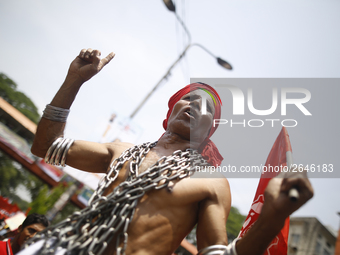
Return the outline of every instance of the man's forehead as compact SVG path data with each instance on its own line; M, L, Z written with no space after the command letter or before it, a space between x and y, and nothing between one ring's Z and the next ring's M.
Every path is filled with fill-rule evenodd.
M210 105L215 107L215 102L216 102L212 95L212 94L205 90L201 89L198 89L191 91L182 97L191 96L199 95L206 98L206 99L212 104Z
M46 227L41 223L34 223L32 224L31 224L25 227L26 228L33 228L37 230L37 231L41 231L45 229Z

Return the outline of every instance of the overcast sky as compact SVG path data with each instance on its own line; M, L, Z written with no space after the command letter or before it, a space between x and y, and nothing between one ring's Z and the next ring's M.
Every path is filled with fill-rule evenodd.
M0 61L0 71L6 74L18 84L18 88L29 96L39 108L40 113L50 101L63 81L70 63L82 48L100 49L104 56L112 51L116 53L115 59L98 75L84 85L71 109L66 136L78 139L100 141L112 113L116 113L121 120L130 115L142 99L161 78L176 59L188 40L172 12L168 11L161 0L147 1L69 1L65 0L52 2L28 0L24 1L0 1L0 30L1 34ZM216 60L197 46L190 48L185 57L174 69L168 78L150 99L133 120L142 133L137 143L157 140L163 131L162 122L167 112L167 101L172 94L190 82L190 78L263 78L339 78L340 40L340 2L335 0L267 1L225 1L221 0L207 1L183 1L177 1L178 13L184 20L192 36L192 42L200 43L214 54L228 61L234 67L233 71L228 71L217 65ZM294 214L300 216L316 216L322 223L338 229L340 220L336 213L340 210L339 196L340 190L340 179L311 179L315 189L315 198ZM258 180L254 179L230 179L233 202L245 215L248 211L254 195ZM304 149L319 145L317 140L313 144L306 142L303 148L301 140L291 137L294 155L308 154ZM269 151L268 147L258 149L261 155L259 161L264 163ZM326 124L313 134L320 138L328 131ZM273 143L280 129L276 128L268 138ZM328 95L339 95L339 91L330 90ZM331 102L335 109L339 109L339 102ZM323 102L313 101L321 106ZM338 111L334 109L333 114L338 115ZM319 153L330 154L326 151Z

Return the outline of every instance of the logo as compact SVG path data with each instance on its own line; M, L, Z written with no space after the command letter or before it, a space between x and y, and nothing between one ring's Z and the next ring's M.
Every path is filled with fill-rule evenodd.
M216 101L214 97L211 92L205 89L201 88L200 89L204 91L209 95L203 94L202 97L201 114L204 115L208 114L207 113L207 103L208 95L212 98L215 106L216 106Z
M303 115L308 116L312 115L305 105L311 99L311 95L310 91L304 88L286 87L279 89L275 87L271 88L271 98L266 98L266 100L271 100L271 104L270 108L264 109L256 109L254 105L254 92L257 88L248 88L246 96L241 89L233 85L219 85L215 87L228 89L231 93L232 97L232 109L233 115L238 116L245 115L245 106L253 114L257 116L266 116L268 117L279 110L281 116L287 116L287 106L292 105L302 112ZM271 123L273 128L277 121L280 121L282 126L289 127L295 127L299 123L294 119L283 119L285 120L265 118L267 119L251 119L247 121L245 119L241 122L236 122L232 120L222 119L214 119L213 125L230 123L231 126L240 125L246 126L246 124L250 127L262 127L266 122ZM202 97L201 114L207 114L207 100L209 94L213 99L216 106L216 101L209 91L202 89L207 92L208 95ZM291 98L293 94L296 98Z

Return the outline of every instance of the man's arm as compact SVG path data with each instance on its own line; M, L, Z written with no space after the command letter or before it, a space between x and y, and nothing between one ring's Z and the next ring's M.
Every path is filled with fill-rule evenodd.
M204 200L200 202L197 229L196 233L197 237L197 246L199 250L212 245L226 245L228 244L226 228L226 224L228 216L230 211L231 205L231 197L229 183L226 178L218 178L214 179L209 179L210 193L209 197Z
M265 191L265 199L260 216L245 236L236 243L236 250L238 255L262 255L271 242L280 231L284 225L286 218L309 200L313 195L313 189L307 177L306 172L301 173L292 173L278 176L270 181ZM219 194L215 197L211 197L207 200L202 202L200 206L199 216L197 230L197 239L198 251L209 246L218 244L227 245L227 239L225 226L227 217L230 210L230 195L229 184L224 186L214 185L216 192L211 193ZM299 192L299 199L293 202L289 197L289 192L291 188L296 188ZM225 199L224 203L221 199Z
M280 174L277 178L274 178L269 182L264 194L265 198L264 204L258 219L254 224L254 226L247 232L245 236L236 243L236 248L238 255L249 254L263 254L270 243L280 231L284 225L286 218L313 197L313 189L305 171L301 173ZM296 188L299 192L299 197L297 201L292 201L289 196L289 192L291 188Z
M107 64L111 61L114 56L113 52L103 59L100 58L101 53L97 50L88 49L88 50L83 49L71 64L64 82L59 90L49 105L65 109L70 108L79 90L84 83L95 75ZM75 141L68 152L66 163L71 166L85 171L106 172L108 166L111 160L116 154L120 153L128 147L122 143L114 144L104 144L82 141ZM58 137L62 137L65 127L65 123L47 119L43 117L39 123L34 141L31 149L32 153L40 157L44 157L48 149L51 145Z

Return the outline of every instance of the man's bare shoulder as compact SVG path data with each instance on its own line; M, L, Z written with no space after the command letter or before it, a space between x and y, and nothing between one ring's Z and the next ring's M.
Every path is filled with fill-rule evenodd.
M114 141L116 142L106 143L105 144L105 145L110 152L112 156L112 159L117 158L126 150L134 146L134 144L130 143L122 142Z
M208 189L210 198L219 200L222 199L229 199L230 197L230 188L229 183L226 177L222 174L217 172L213 173L196 172L193 176L192 178L199 179L201 179L204 184L204 186Z

